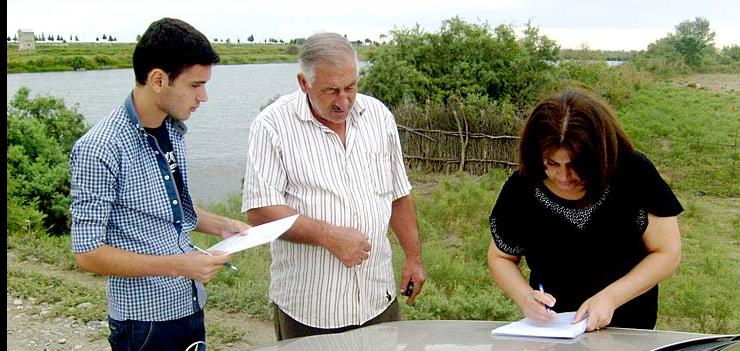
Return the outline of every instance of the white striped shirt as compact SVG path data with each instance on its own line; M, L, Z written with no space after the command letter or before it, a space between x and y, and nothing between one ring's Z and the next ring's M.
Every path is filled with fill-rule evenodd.
M311 113L305 93L298 91L279 99L262 111L251 125L243 194L242 211L268 206L285 205L308 217L339 226L351 227L369 236L371 248L369 258L358 266L347 268L324 247L295 243L284 240L271 242L271 267L270 299L295 320L315 328L334 328L361 324L382 313L396 296L391 247L387 236L393 201L410 193L411 187L405 171L398 132L392 113L377 99L359 94L346 122L346 148L338 135L315 119Z

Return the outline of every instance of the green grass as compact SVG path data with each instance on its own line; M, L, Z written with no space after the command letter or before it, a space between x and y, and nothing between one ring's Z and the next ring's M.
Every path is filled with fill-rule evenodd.
M738 93L717 93L701 90L692 90L656 84L636 91L628 103L620 109L621 121L634 142L653 161L675 190L686 210L678 219L683 239L683 260L677 272L661 284L658 329L714 333L736 333L739 328L740 283L740 199L737 186L737 148L719 147L702 144L692 145L698 141L732 144L740 123L737 113ZM428 281L413 307L401 304L404 319L457 319L514 320L521 317L519 310L491 281L486 264L486 252L491 239L486 219L507 176L506 171L498 170L484 176L427 174L414 171L409 174L412 180ZM229 312L245 312L255 317L269 319L271 315L267 297L270 257L268 247L264 246L234 254L232 262L239 267L238 271L224 269L206 286L209 293L209 307ZM68 238L58 238L26 232L9 234L7 246L19 257L33 258L70 270L74 265ZM9 291L20 296L44 296L50 283L42 277L24 275L11 270L8 274ZM239 218L239 193L210 208L213 212ZM225 340L238 338L241 331L213 322L214 327L209 327L209 335ZM216 237L193 233L194 243L207 247L218 241ZM394 264L399 272L402 255L394 236L390 234L394 249ZM68 297L59 296L64 306L75 306L77 292ZM81 290L72 282L54 282L55 286L65 284ZM104 299L96 298L101 308L105 308Z
M637 148L646 153L655 164L674 189L686 191L693 194L706 194L735 197L740 196L740 134L740 92L734 91L724 93L700 89L677 88L664 83L640 90L620 112L620 119L628 134L635 143Z
M36 50L18 50L15 43L6 44L7 64L7 73L62 71L69 71L77 69L92 70L100 69L127 68L132 67L132 56L135 47L135 43L106 43L36 43ZM214 50L221 56L221 64L241 64L287 62L297 62L298 47L294 45L280 44L237 44L213 43ZM366 60L370 47L361 46L357 48L359 57Z
M60 268L69 270L76 269L76 265L71 250L71 240L70 236L50 236L45 233L27 230L21 230L21 231L9 233L7 240L7 248L9 252L11 249L20 260L32 260L54 265Z
M107 320L107 299L103 288L92 288L84 284L46 275L36 272L23 271L16 268L9 268L7 272L7 293L16 296L20 296L25 298L32 297L39 303L51 304L52 307L48 316L50 318L58 316L73 317L84 321ZM87 302L92 303L92 308L78 308L78 305Z

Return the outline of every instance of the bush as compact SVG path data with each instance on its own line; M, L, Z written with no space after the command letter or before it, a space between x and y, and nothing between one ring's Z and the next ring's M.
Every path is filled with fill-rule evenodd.
M69 65L75 70L80 70L84 68L86 68L86 61L84 57L80 56L73 56L69 61Z
M555 42L544 36L540 36L537 28L528 25L523 39L517 40L513 28L504 24L492 29L486 24L469 24L456 17L443 22L440 33L425 33L417 26L412 29L402 29L391 32L392 42L369 52L369 65L362 73L360 90L376 97L393 107L406 102L424 102L428 100L445 103L454 95L466 99L470 96L485 96L493 102L508 100L520 111L524 110L537 99L543 88L554 84L558 77L558 67L551 63L558 60L559 48Z
M94 59L96 64L99 66L104 66L102 67L110 66L113 64L112 60L106 55L102 55L98 54L100 55L95 55Z
M568 80L564 80L566 86L573 85L581 88L585 88L605 98L610 104L616 108L623 106L632 95L638 90L653 82L655 77L647 72L640 72L630 63L624 63L613 67L609 67L606 61L594 62L570 61L561 65Z
M7 108L7 161L8 181L7 186L8 230L17 230L21 228L38 229L40 222L48 232L55 235L61 235L69 232L69 217L70 193L68 159L73 143L86 132L83 116L74 109L67 109L61 99L50 97L41 97L29 99L29 89L20 88Z
M293 55L297 56L299 54L299 50L298 46L294 45L291 44L286 47L285 52L288 55Z

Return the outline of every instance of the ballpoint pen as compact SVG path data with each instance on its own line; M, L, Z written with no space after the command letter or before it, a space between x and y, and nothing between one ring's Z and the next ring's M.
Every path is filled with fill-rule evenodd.
M545 293L542 283L539 283L539 291L544 295ZM546 309L546 311L548 311L549 313L550 309L549 306L545 305Z
M190 244L191 247L207 255L212 256L214 255L209 252L192 244ZM234 270L238 270L238 268L234 265L228 262L225 262L224 265Z

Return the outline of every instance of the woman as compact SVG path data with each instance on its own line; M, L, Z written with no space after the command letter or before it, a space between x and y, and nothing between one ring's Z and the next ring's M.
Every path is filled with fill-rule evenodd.
M503 186L490 217L492 240L488 255L489 267L494 281L519 307L527 318L542 321L554 320L556 312L577 311L573 324L588 317L587 332L608 326L651 329L655 327L657 314L658 284L676 269L680 261L681 247L680 236L676 216L684 209L648 158L635 150L619 125L611 108L596 98L579 91L566 91L546 99L536 107L528 119L519 144L519 168ZM529 285L517 267L523 255L530 269Z

